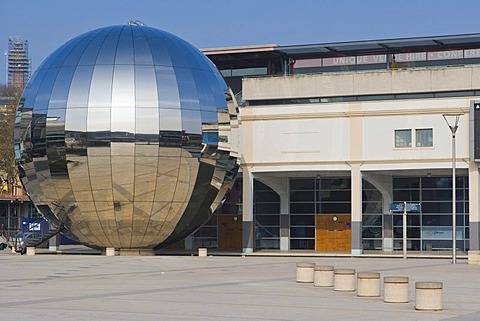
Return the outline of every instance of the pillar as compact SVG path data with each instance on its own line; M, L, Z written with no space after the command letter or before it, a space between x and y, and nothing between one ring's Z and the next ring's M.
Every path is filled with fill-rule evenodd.
M357 255L358 254L362 254L363 250L362 243L362 174L360 168L360 164L351 164L351 233L352 237L351 246L351 254Z
M242 235L243 253L249 253L253 252L254 244L254 235L253 212L253 175L250 169L246 165L243 169L243 198L242 219L243 223L242 228Z
M284 185L283 185L285 189L284 193L279 193L280 199L280 251L287 251L290 249L289 244L290 227L289 204L289 198L288 181L288 177L286 177L282 180L284 180Z
M469 240L470 247L468 253L468 264L480 264L480 231L479 224L480 226L479 203L480 190L479 187L479 172L478 163L471 161L469 165L469 216L470 242Z

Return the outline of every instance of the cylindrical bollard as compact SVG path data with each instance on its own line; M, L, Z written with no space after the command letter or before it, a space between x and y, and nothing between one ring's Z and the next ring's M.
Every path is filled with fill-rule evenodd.
M355 291L355 269L335 269L334 272L334 291Z
M415 310L425 310L438 311L442 310L442 298L443 282L415 282Z
M409 278L402 276L390 276L388 277L384 277L384 297L383 301L386 303L409 303Z
M207 255L207 248L198 248L198 256L201 257L206 257Z
M315 263L307 262L299 262L301 263L297 263L296 276L296 282L301 283L313 283L314 281L314 269Z
M316 265L314 268L314 286L319 287L333 287L334 283L334 266L326 265Z
M358 272L357 275L357 296L362 297L380 297L380 273L374 272Z

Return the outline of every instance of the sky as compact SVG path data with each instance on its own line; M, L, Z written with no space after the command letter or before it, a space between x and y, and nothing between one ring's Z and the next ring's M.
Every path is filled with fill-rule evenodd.
M414 37L480 33L480 28L477 24L480 10L480 1L474 0L270 0L0 0L0 50L7 51L9 36L21 36L28 41L33 73L40 64L50 53L75 36L104 26L125 24L131 21L139 20L149 26L170 32L188 41L200 49L265 44L291 45ZM0 66L0 84L5 83L5 55Z

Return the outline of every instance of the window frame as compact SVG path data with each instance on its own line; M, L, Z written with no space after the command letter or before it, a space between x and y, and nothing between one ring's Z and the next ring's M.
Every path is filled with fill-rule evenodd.
M430 128L415 128L415 147L423 148L424 147L433 147L433 128L429 127ZM431 134L430 138L429 136L428 138L430 145L419 145L419 138L418 133L422 131L425 131L423 132L429 131Z
M412 129L408 128L400 128L398 129L394 129L394 147L397 148L401 149L408 148L412 148ZM405 146L402 146L396 143L401 139L403 140L403 138L398 137L398 140L397 137L397 133L399 133L400 132L408 132L410 133L409 137L410 137L409 145Z

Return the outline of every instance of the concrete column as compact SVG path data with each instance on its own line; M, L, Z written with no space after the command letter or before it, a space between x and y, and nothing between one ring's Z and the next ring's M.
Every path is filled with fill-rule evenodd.
M280 250L283 251L288 251L289 249L289 235L290 233L289 214L281 214L280 217Z
M285 177L284 180L284 185L283 185L285 189L284 193L279 193L280 197L280 251L287 251L290 249L289 246L290 224L289 217L289 196L288 181L288 177Z
M249 253L253 252L254 244L254 235L253 212L253 175L248 167L245 166L243 169L243 198L242 219L243 223L242 230L243 238L242 242L243 246L243 253Z
M480 184L479 175L479 171L478 164L472 161L471 161L469 165L469 214L470 244L470 248L468 252L468 264L480 264L480 224L479 201L480 193L479 182Z
M351 251L352 254L362 254L363 250L362 243L362 174L360 168L360 164L351 164L351 232L352 236Z

